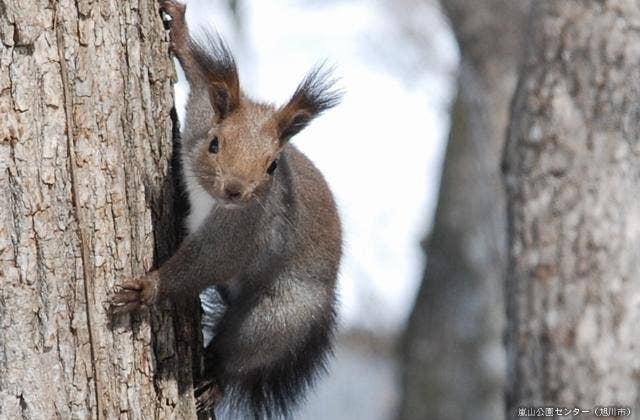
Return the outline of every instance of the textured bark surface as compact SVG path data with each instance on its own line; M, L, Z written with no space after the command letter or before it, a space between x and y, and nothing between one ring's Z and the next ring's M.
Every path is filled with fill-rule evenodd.
M516 408L522 406L556 406L592 409L598 405L620 405L632 407L636 419L640 411L640 213L640 73L640 10L636 1L545 1L537 1L530 32L529 49L514 104L505 162L509 209L508 344L509 376L508 418L517 418ZM579 418L594 418L593 414L584 414Z
M524 34L522 30L529 7L529 1L495 0L441 0L449 17L461 49L461 66L459 78L459 91L452 113L452 123L433 230L426 243L427 267L407 331L404 349L403 384L405 389L400 418L404 420L445 419L496 420L503 417L504 352L502 345L502 329L504 325L503 286L506 250L505 198L500 173L500 161L508 120L509 105L516 83L517 70Z
M168 305L155 312L109 318L106 303L115 285L129 277L142 274L170 254L175 244L175 234L169 161L171 154L171 80L173 72L157 4L154 0L96 1L0 0L0 418L52 419L57 418L191 418L195 417L191 387L191 355L189 338L194 336L189 316L175 319Z

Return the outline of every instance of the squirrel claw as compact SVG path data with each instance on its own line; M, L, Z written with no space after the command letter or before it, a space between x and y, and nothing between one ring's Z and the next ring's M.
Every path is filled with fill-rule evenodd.
M160 9L165 29L169 29L170 48L174 53L179 50L181 45L184 45L186 37L188 36L185 17L186 5L173 0L160 0Z
M131 281L128 281L119 286L119 289L111 299L111 309L113 313L120 313L129 312L151 305L156 299L157 295L158 283L153 272L148 275Z
M176 19L184 19L185 11L186 9L186 5L178 2L174 0L160 0L160 10L167 14L171 22Z
M206 411L210 409L216 405L216 403L222 400L223 396L222 392L218 386L214 382L209 380L204 382L200 384L194 389L196 401L196 407L197 411Z
M142 283L142 279L138 279L140 280L128 281L119 286L121 290L134 290L139 291L143 289L144 287Z
M132 302L128 303L115 305L117 304L112 304L111 308L111 312L114 314L120 314L132 312L137 310L142 307L141 306L139 302Z

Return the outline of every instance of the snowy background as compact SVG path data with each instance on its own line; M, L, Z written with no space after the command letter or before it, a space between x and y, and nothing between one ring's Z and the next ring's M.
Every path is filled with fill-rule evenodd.
M436 3L428 0L323 0L239 0L233 12L223 0L187 0L187 20L193 31L202 26L218 30L230 44L238 61L243 89L254 99L280 104L286 101L306 72L316 63L325 59L336 67L336 73L346 93L343 103L322 116L294 139L295 144L313 160L323 172L336 196L345 232L345 253L339 281L341 330L346 335L351 331L366 331L384 342L386 337L397 336L410 312L425 264L420 242L428 232L435 206L448 123L448 109L453 93L458 56L455 41ZM377 352L353 338L340 340L331 372L299 413L299 419L382 419L391 417L397 392L393 360L388 351ZM176 86L178 115L182 115L188 87L183 78Z

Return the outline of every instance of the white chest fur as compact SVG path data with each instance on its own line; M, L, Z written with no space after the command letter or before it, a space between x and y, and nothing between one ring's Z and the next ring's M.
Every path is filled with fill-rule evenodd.
M184 178L190 206L190 211L187 217L187 226L189 234L196 232L201 226L216 204L216 200L205 190L204 190L195 177L189 163L183 160Z

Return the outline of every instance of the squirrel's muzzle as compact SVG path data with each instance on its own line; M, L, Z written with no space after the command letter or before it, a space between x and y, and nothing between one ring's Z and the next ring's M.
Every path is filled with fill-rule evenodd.
M242 200L245 196L245 189L242 184L238 181L234 180L230 180L225 182L222 190L223 194L223 198L229 202L236 203Z

